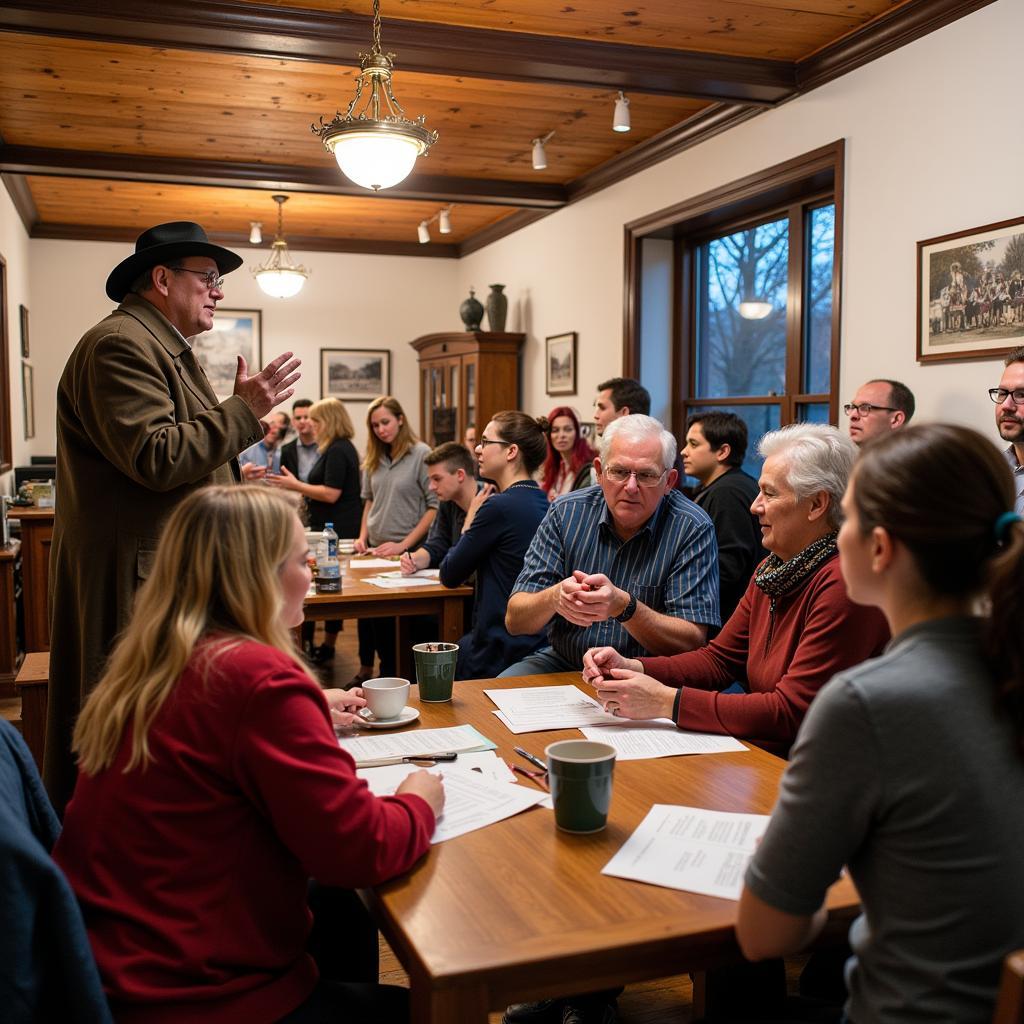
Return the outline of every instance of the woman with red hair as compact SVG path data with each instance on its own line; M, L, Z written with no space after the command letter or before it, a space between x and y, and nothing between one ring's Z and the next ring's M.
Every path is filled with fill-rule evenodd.
M543 468L541 486L551 501L560 496L594 483L592 476L592 463L597 453L582 436L579 421L573 409L564 406L553 409L549 415L548 452Z

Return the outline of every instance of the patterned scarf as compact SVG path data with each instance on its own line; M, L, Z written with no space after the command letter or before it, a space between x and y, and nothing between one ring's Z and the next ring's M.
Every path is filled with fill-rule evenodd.
M796 555L785 562L775 554L770 554L756 571L754 582L772 600L773 606L776 599L794 589L817 570L824 562L837 552L837 532L834 531L813 542Z

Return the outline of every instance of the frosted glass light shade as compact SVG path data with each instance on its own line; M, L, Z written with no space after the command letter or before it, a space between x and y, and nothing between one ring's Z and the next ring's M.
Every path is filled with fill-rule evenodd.
M739 312L741 316L746 319L758 320L766 318L772 311L773 306L769 302L754 300L746 300L739 303Z
M259 271L254 272L257 282L262 291L269 296L276 298L290 298L299 293L305 284L306 274L294 269L279 268Z
M419 140L394 133L348 131L333 140L333 152L340 169L353 182L363 187L376 191L394 186L406 178L412 170L418 157L426 148Z

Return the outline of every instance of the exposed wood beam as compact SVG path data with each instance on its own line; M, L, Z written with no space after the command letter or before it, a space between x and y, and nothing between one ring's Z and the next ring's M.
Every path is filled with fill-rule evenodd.
M0 169L1 173L163 183L368 197L373 194L347 180L332 162L316 168L270 164L232 163L201 159L156 157L6 145L0 144ZM399 185L381 193L381 198L554 209L566 204L567 192L563 185L438 176L415 172Z
M401 70L683 96L769 106L793 95L796 86L794 68L790 62L731 56L420 22L385 19L382 28L383 39L398 55ZM371 39L371 20L367 16L205 0L102 0L6 0L0 7L0 30L14 31L190 50L194 49L353 66Z
M458 258L458 245L446 243L431 243L425 246L416 242L380 241L360 239L326 238L288 235L289 246L292 251L319 251L375 255ZM38 222L30 233L32 239L48 239L134 243L138 235L138 229L100 225L85 225ZM256 249L249 245L247 233L216 232L217 243L232 247L254 263L262 262L267 256L266 248Z

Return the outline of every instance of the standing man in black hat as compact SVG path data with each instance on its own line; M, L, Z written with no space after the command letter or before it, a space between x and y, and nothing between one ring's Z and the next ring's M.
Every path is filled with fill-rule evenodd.
M193 222L174 222L150 228L137 239L135 252L109 274L105 293L120 306L83 336L70 356L57 389L57 506L50 559L51 641L45 768L46 783L55 805L63 809L76 779L70 746L73 723L85 697L98 680L115 636L127 620L136 588L146 578L162 524L177 503L201 485L231 483L241 479L236 455L263 436L262 417L292 394L299 362L285 352L252 377L243 357L239 355L233 395L219 403L187 339L211 329L224 275L241 266L241 256L209 242L203 228Z

